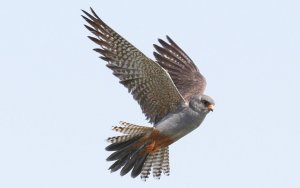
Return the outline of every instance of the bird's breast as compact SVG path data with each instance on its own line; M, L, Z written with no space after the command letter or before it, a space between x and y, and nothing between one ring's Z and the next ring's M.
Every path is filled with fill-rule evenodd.
M206 115L206 113L200 113L196 112L189 108L185 108L175 113L171 113L169 114L157 124L155 128L162 134L167 136L171 138L174 142L186 135L197 128L201 124L204 119Z

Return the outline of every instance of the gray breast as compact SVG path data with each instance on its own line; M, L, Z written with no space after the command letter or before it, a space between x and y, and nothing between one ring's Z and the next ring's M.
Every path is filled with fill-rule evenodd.
M174 142L186 135L195 129L201 124L205 117L207 113L193 111L190 107L186 106L186 107L182 108L175 113L171 113L169 114L156 125L156 128L163 134L171 137L174 141Z

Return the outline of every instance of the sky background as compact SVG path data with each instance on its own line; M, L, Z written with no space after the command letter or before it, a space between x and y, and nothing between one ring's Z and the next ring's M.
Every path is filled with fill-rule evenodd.
M299 112L300 100L300 1L256 0L249 1L227 0L196 1L160 0L143 1L138 0L126 1L107 0L87 1L11 1L1 2L0 21L1 25L0 46L0 188L66 188L140 187L151 188L169 187L242 188L263 188L300 187L300 116ZM121 121L149 125L137 104L118 81L105 66L92 49L97 46L85 37L90 34L84 27L80 9L88 10L91 5L104 21L152 59L153 43L157 43L157 38L163 38L168 34L189 54L206 78L208 83L206 91L216 102L215 112L210 113L199 128L170 147L171 175L158 181L151 177L146 183L138 179L133 179L129 176L121 177L118 172L112 174L107 170L111 163L104 161L109 154L104 150L106 138L115 134L110 127Z

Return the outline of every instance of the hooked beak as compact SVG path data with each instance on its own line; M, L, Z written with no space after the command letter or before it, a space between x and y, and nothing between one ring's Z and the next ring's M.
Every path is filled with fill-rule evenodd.
M213 104L209 104L208 107L209 110L212 111L214 110L214 105Z

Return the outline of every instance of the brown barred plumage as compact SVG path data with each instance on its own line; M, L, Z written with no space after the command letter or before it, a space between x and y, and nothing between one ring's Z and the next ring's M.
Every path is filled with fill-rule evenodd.
M136 125L125 122L120 122L120 125L116 126L113 127L112 130L125 134L129 134L129 135L141 133L146 131L150 131L149 130L154 128L152 127L148 127Z
M155 152L155 153L152 165L153 166L152 170L153 168L153 177L157 179L160 179L161 174L162 170L163 152L162 154L163 150L161 148L159 151Z
M201 74L196 66L186 53L168 36L167 37L168 43L161 39L158 40L162 47L154 44L154 48L158 51L153 53L157 61L170 75L174 83L181 94L188 102L191 97L197 94L203 94L206 86L206 81L203 75Z
M169 147L164 147L166 148L162 148L163 152L163 157L162 166L162 170L165 175L169 176L170 174L169 158Z
M138 125L130 124L132 123L122 122L122 120L118 126L114 126L113 125L112 130L118 132L125 134L125 135L111 137L107 138L107 142L114 143L119 143L127 141L135 137L143 134L146 132L152 131L153 127L147 127Z
M199 126L208 112L208 110L212 111L214 103L210 97L203 95L206 84L205 79L193 62L188 56L171 38L167 36L167 42L159 39L160 46L154 45L156 51L154 54L156 61L151 60L147 57L139 50L103 22L91 8L91 14L83 10L85 16L82 16L88 24L84 26L95 36L88 36L92 41L100 46L94 50L101 54L100 58L106 61L106 66L112 70L114 75L119 78L119 82L125 86L139 104L143 112L149 120L155 127L148 127L122 122L111 129L124 135L110 137L106 140L111 143L105 149L113 152L107 159L107 161L115 161L110 167L111 173L120 170L122 176L131 171L131 177L135 178L139 175L144 182L149 176L152 170L154 178L159 179L162 173L166 175L170 175L169 156L169 150L168 146Z
M110 155L106 160L117 160L110 168L112 172L113 172L125 166L125 170L120 171L123 176L133 168L132 177L136 177L139 173L142 180L146 180L149 176L152 170L154 179L160 179L162 171L165 175L169 175L169 168L168 147L161 148L149 154L145 147L153 142L147 139L141 145L138 141L146 135L150 136L154 128L152 127L147 127L124 122L120 122L120 125L113 127L113 130L121 133L126 135L117 136L108 138L107 141L111 143L106 149L110 151L116 151ZM141 156L140 158L145 161L139 161L139 157L138 159L136 153ZM131 146L137 145L138 146L135 148ZM132 159L133 161L129 160Z
M151 122L156 123L164 117L167 113L175 111L179 105L185 103L184 99L178 91L169 74L158 64L144 55L144 54L117 33L102 21L92 9L91 10L92 14L82 10L86 16L82 16L90 26L86 25L84 26L97 37L88 37L101 47L94 50L101 54L101 58L107 62L107 67L113 70L113 74L120 79L120 83L124 85L141 106L143 112L150 121Z
M141 178L143 181L147 181L146 180L149 176L151 171L152 163L154 155L152 152L151 154L149 154L145 162L141 172Z
M112 143L118 143L127 141L138 135L139 134L135 134L131 135L126 135L111 137L107 138L107 142Z

